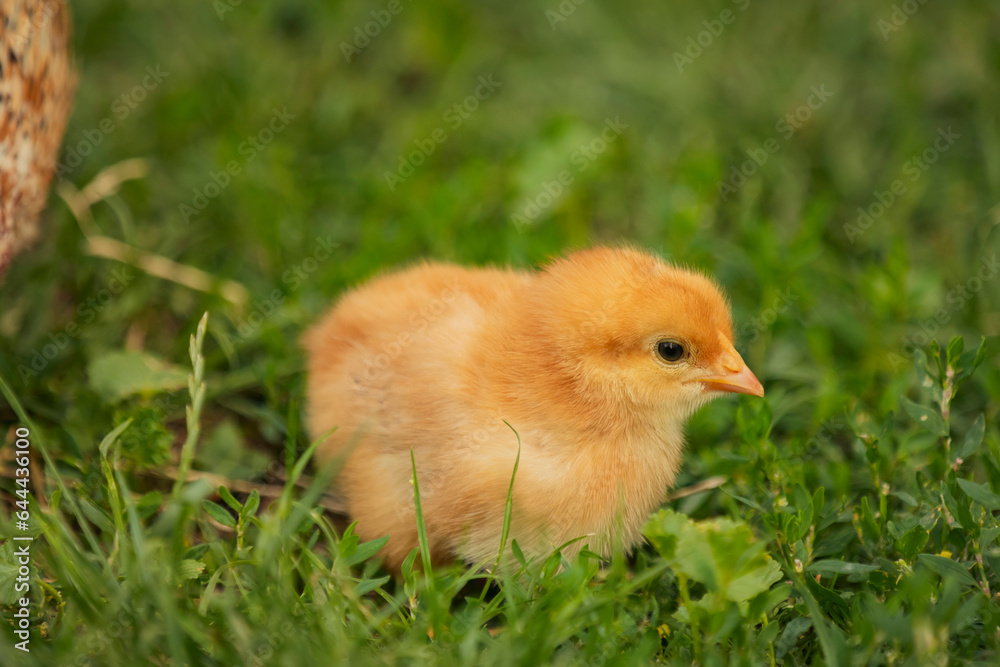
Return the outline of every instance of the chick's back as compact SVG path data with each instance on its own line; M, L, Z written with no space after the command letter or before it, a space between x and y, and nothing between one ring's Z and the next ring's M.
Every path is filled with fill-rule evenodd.
M307 419L314 438L336 429L317 451L321 463L338 457L342 465L335 489L343 498L363 540L391 535L384 556L389 565L398 565L416 541L410 451L413 447L428 533L437 536L456 535L460 527L447 525L475 515L478 502L485 514L492 505L483 495L495 495L508 483L516 446L499 451L478 451L486 439L478 436L486 429L495 430L498 419L491 419L490 396L476 395L476 385L468 382L468 360L491 314L504 308L530 280L530 273L491 268L467 269L447 264L425 263L400 272L383 275L344 295L333 310L304 336L309 360ZM459 546L438 538L432 546L436 560L443 560Z

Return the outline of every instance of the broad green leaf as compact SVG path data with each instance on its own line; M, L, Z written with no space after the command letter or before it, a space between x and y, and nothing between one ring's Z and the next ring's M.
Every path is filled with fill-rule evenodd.
M705 584L711 591L717 588L716 575L710 546L703 532L698 530L694 523L684 515L668 510L662 510L650 519L643 532L657 550L675 572L679 572L696 581Z
M243 508L240 512L240 517L245 520L248 517L253 517L260 505L260 495L257 489L253 489L249 495Z
M958 485L954 471L949 470L947 482L940 486L941 495L946 507L962 528L968 531L978 534L979 526L971 514L971 505L968 494L958 492L962 489Z
M363 595L379 588L390 581L391 576L386 576L375 579L367 579L359 581L354 588L354 592L358 595Z
M944 378L946 373L946 366L945 351L941 349L936 339L932 339L930 346L933 358L938 368L938 378Z
M872 511L867 497L862 497L860 505L854 510L855 521L860 527L862 537L872 546L878 543L881 533L878 523Z
M789 621L777 643L775 656L779 661L788 653L809 630L812 626L812 620L807 617L797 617Z
M907 413L927 430L937 435L942 437L947 435L947 429L940 414L929 408L917 404L905 397L901 397L902 404Z
M188 373L183 370L147 353L131 351L114 351L92 360L88 367L89 382L92 388L108 402L116 402L131 395L148 392L174 391L187 385Z
M851 613L849 604L838 591L832 590L821 584L812 577L804 577L804 583L808 590L815 598L818 604L823 610L828 617L838 623L845 623L850 617Z
M353 565L363 562L371 557L387 543L389 536L383 536L383 537L370 541L359 544L354 552L342 560L347 565Z
M773 587L770 590L760 594L751 600L748 610L748 618L753 619L760 618L762 615L770 613L774 608L792 594L792 588L787 582Z
M183 559L200 560L211 547L210 543L201 543L193 546L184 551L183 555Z
M928 361L925 353L921 348L914 350L914 366L918 384L925 389L930 389L936 384L931 377L928 366Z
M223 484L218 487L218 493L220 497L233 511L239 512L244 508L239 502Z
M205 569L205 563L196 560L186 559L179 562L178 573L182 579L197 579Z
M818 525L822 518L822 510L824 509L825 497L825 488L822 486L817 486L812 498L813 510L813 524Z
M992 492L987 486L975 483L965 479L958 479L957 483L969 498L978 503L989 510L995 510L1000 509L1000 496Z
M405 581L408 585L413 583L413 569L416 558L419 552L419 548L413 548L404 560L401 566L401 573Z
M709 593L716 594L711 600L727 600L738 603L744 603L769 589L782 576L780 568L764 551L766 545L755 540L749 526L741 522L725 519L717 519L695 523L684 515L665 508L653 516L644 528L644 534L674 571L704 585Z
M983 440L985 431L985 422L984 415L980 414L969 430L958 453L959 458L966 459L978 450Z
M984 528L981 533L980 538L980 552L988 552L993 546L995 541L1000 534L1000 526L996 527Z
M964 339L960 336L956 336L951 339L947 347L947 362L950 367L955 368L955 365L961 356L964 349Z
M955 577L963 583L972 586L977 586L977 582L963 565L949 558L931 554L918 554L918 560L941 577Z
M355 553L359 543L359 537L346 531L337 545L341 560L346 560Z
M814 510L812 496L805 491L801 484L796 484L793 488L793 495L795 504L794 508L798 511L795 517L795 521L790 523L790 527L787 534L788 541L792 543L796 542L804 537L808 532L813 523L814 515Z
M774 622L762 627L757 636L761 646L765 646L774 642L778 636L779 632L782 630L782 626L778 622Z
M28 542L16 542L12 540L7 540L0 547L0 605L11 605L21 597L31 597L27 591L15 591L16 579L19 573L19 565L15 556L15 545L32 544ZM34 568L32 567L29 579L34 580ZM37 585L33 581L28 581L29 585L33 588Z
M846 552L858 539L853 527L849 530L831 531L828 537L816 540L813 550L813 558L818 559L823 556L839 556Z
M734 601L743 602L769 590L771 586L782 578L782 573L779 564L768 557L766 564L756 568L750 572L731 581L725 592L727 598Z
M898 528L894 521L888 520L886 523L886 528L889 535L893 540L898 540L901 536Z
M901 554L906 561L912 561L915 556L922 551L929 539L929 533L923 526L917 524L903 535L897 542L897 547Z
M223 525L232 528L236 527L236 522L234 518L226 509L211 501L207 500L202 500L202 506L205 510L214 520Z
M975 350L969 350L962 355L957 364L957 372L954 380L956 388L965 380L975 372L985 359L986 349L986 338L982 337L979 347Z
M1000 556L994 556L988 553L983 556L985 562L994 576L1000 578Z
M343 532L341 538L341 543L345 540L355 534L354 530L358 522L354 521L355 522L350 523L347 527Z

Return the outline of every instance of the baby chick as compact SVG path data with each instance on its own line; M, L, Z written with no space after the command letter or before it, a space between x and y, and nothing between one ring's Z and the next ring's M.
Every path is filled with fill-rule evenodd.
M513 488L511 536L529 558L547 555L552 548L586 534L591 549L606 556L617 543L628 548L638 543L645 520L663 502L681 464L685 420L703 404L730 391L763 396L763 387L734 348L728 302L714 282L697 272L668 265L649 253L630 248L599 247L570 254L535 272L429 263L378 278L350 292L303 338L308 354L308 425L314 439L338 428L317 450L320 461L343 458L336 484L363 541L390 535L382 554L387 567L396 568L417 544L410 449L413 453L429 545L435 563L457 558L478 564L497 558L505 505L520 438L520 458Z

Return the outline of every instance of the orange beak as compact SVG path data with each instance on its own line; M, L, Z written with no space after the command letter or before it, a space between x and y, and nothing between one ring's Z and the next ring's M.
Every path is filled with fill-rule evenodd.
M764 393L763 386L747 366L744 361L729 341L720 333L719 337L724 349L719 361L721 368L717 375L691 380L701 383L706 390L711 390L747 394L762 397Z

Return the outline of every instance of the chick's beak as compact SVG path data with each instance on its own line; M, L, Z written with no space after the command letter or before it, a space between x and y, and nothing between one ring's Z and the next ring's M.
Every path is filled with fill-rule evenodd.
M764 393L763 386L746 364L738 353L724 336L720 334L720 339L723 344L724 350L719 359L717 367L719 372L708 377L698 378L694 381L700 382L706 390L711 390L747 394L762 397Z

